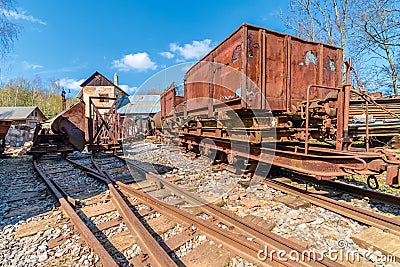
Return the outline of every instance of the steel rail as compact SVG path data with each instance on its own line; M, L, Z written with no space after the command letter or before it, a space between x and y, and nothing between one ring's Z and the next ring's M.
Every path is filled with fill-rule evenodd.
M400 236L400 222L386 216L376 213L345 203L334 200L322 195L312 194L302 189L296 188L292 186L268 179L264 179L263 183L273 188L282 192L302 198L317 206L322 207L336 213L363 223L383 230L388 231L396 235Z
M73 209L69 204L67 200L63 197L62 193L55 187L45 173L40 169L36 160L33 160L34 168L45 183L58 200L63 210L71 220L73 224L77 229L86 242L94 251L99 257L104 266L117 267L118 265L116 262L99 241Z
M161 183L164 187L185 197L185 200L193 204L198 205L202 210L225 224L234 226L237 231L243 234L251 235L256 238L257 242L261 243L270 249L274 249L277 251L282 250L287 252L294 251L301 253L305 251L305 248L295 242L288 240L261 227L252 223L246 222L242 220L235 215L226 211L219 207L206 201L191 193L167 181L166 181L157 174L147 171L140 166L126 159L116 156L120 159L132 165L138 171L145 175L149 179L154 181L159 184ZM316 259L312 254L311 256L312 262L312 266L341 266L341 265L326 258L321 258L318 254ZM116 183L122 187L121 190L132 190L132 187L116 181ZM154 199L159 202L157 205L165 205L170 206L161 201ZM110 179L113 179L108 173L107 171L104 171ZM146 193L144 197L149 198Z
M291 178L296 179L301 181L305 181L324 186L330 187L334 189L349 193L355 195L363 197L367 197L374 200L388 204L394 205L400 207L400 197L377 191L373 191L369 189L363 188L348 184L329 180L318 180L311 176L301 173L281 169L278 171L285 173L285 175L291 176Z
M142 249L150 256L150 260L158 266L178 266L178 265L154 238L141 222L139 218L134 214L115 187L111 180L103 174L103 172L91 169L86 167L88 172L87 174L106 183L112 196L112 200L120 215L121 215L129 230L132 234L138 237L138 242ZM84 167L84 165L78 163L70 159L67 161L79 167ZM97 168L95 163L92 161L94 166Z
M301 253L305 248L296 243L282 237L269 231L267 231L263 228L253 223L241 220L235 215L217 206L174 184L163 179L160 175L147 171L135 163L125 159L122 159L134 166L135 169L144 173L145 173L146 177L160 183L165 187L185 197L185 200L192 204L197 205L204 211L226 224L234 226L236 230L238 230L244 234L250 234L256 238L265 245L274 249L289 251L293 250ZM322 262L320 263L327 266L335 266L334 262L327 259L320 260L314 259L314 260Z
M185 223L194 225L197 228L206 234L212 239L216 240L222 244L237 255L245 259L263 266L298 266L302 264L299 263L280 261L276 258L270 258L270 261L266 262L262 261L257 257L264 248L259 244L249 241L243 237L235 236L228 232L221 229L210 222L200 219L193 215L174 206L162 202L154 198L143 192L133 188L130 186L117 181L117 184L120 188L123 191L154 209L162 212L166 216L173 220L178 220ZM305 266L316 266L315 261L314 264L309 265L305 262Z

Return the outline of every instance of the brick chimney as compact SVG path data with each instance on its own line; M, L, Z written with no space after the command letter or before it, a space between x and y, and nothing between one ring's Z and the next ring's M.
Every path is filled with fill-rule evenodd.
M117 87L118 85L118 76L115 72L114 77L114 83Z

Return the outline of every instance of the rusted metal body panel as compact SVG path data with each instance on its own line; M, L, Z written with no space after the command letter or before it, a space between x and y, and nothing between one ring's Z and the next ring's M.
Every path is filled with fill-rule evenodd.
M79 151L82 151L84 148L86 143L87 129L87 120L85 116L85 104L82 100L68 109L56 116L52 123L51 128L54 134L60 134L65 135L66 141Z
M62 112L53 119L53 122L51 127L53 132L56 133L60 133L60 129L61 129L60 125L58 125L59 122L61 117L68 119L69 121L83 132L85 133L85 136L89 136L87 134L87 120L85 116L85 104L82 100L76 104L72 106L68 109Z
M7 134L8 131L12 123L12 120L0 120L0 139L4 139Z
M3 153L5 149L5 138L10 127L12 123L12 120L0 120L0 142L1 140L0 147L0 153Z
M175 86L176 85L172 84L171 85L167 91L162 94L161 94L160 98L161 108L161 119L165 119L168 117L172 116L176 113L174 112L179 112L183 111L181 106L179 105L184 101L184 97L178 96L176 92Z
M290 111L299 107L299 103L305 101L307 87L311 84L315 84L333 87L342 86L342 49L324 44L311 42L251 25L244 24L190 69L185 76L185 98L188 112L199 110L210 109L210 101L206 99L201 99L191 103L190 99L203 98L211 98L225 103L235 109L269 109L278 112ZM309 99L324 99L331 90L313 90ZM239 75L244 74L250 81ZM236 69L241 74L233 74ZM206 63L217 63L211 65ZM240 96L242 101L238 102ZM268 104L265 103L264 96Z
M84 148L86 143L85 136L85 132L83 131L73 123L67 118L62 116L60 116L53 122L52 127L52 131L56 134L62 134L66 136L67 140L68 143L81 152Z

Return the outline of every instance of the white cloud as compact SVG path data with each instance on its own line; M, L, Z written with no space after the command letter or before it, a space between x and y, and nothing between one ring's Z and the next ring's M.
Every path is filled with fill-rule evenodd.
M18 11L10 10L0 9L0 12L4 14L5 17L10 18L17 20L23 20L28 21L34 23L38 23L42 25L46 25L48 24L44 21L40 19L34 17L30 15L26 15L26 11L22 10Z
M205 54L211 50L210 43L211 45L211 41L210 39L206 39L202 41L194 41L193 40L191 44L184 44L183 46L179 46L179 45L175 43L171 43L170 46L170 51L172 52L176 52L180 55L186 60L193 59L198 59L205 55Z
M78 80L67 78L63 78L59 80L59 82L60 86L65 88L75 90L79 90L81 89L80 85L85 81L84 79Z
M173 53L166 51L168 52L160 52L159 54L164 57L168 59L170 59L174 58L174 54L171 54Z
M26 61L23 61L22 64L23 64L23 68L26 70L34 70L38 69L43 68L43 66L38 64L32 64Z
M149 56L146 52L141 52L143 53L130 54L123 56L121 59L117 60L113 60L112 65L112 67L117 69L120 71L125 71L125 72L130 70L145 71L150 70L148 69L154 70L158 67L157 66L153 61L152 62Z
M129 94L131 94L135 93L138 88L139 87L129 87L128 85L120 84L122 85L118 85L122 90Z

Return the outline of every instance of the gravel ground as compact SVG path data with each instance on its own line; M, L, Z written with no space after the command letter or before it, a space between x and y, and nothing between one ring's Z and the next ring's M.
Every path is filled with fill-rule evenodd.
M34 172L32 161L30 156L21 156L19 157L10 157L0 158L0 182L2 191L0 195L0 228L10 224L14 224L21 220L23 220L50 210L55 206L57 202L48 191L46 186ZM29 206L29 208L24 208Z
M294 210L275 199L285 194L261 184L245 188L238 184L240 177L229 172L218 166L212 165L210 161L202 157L193 159L182 154L174 147L160 149L157 145L146 143L138 143L124 154L130 158L141 162L149 168L154 163L158 164L156 168L165 170L164 177L211 201L224 200L219 201L223 208L231 210L242 218L251 215L260 217L269 222L276 223L273 232L284 237L296 240L310 249L319 251L339 248L338 240L345 241L346 251L363 251L350 237L368 227L319 207L309 206ZM0 180L2 191L0 195L0 266L101 266L99 259L72 228L68 220L58 207L57 202L49 193L41 180L35 175L30 156L0 158ZM372 211L392 216L400 216L399 209L384 204L372 203L367 199L357 199L345 193L335 198ZM203 242L211 242L204 236L198 236L193 240L186 243L176 252L176 256L184 256ZM21 237L20 233L25 225L48 221L40 231ZM177 225L161 236L166 239L173 237L183 229L182 225ZM238 267L254 265L235 256L228 265ZM126 230L126 225L122 223L107 230L110 236ZM126 258L130 258L140 253L140 247L136 245L124 252ZM119 214L110 213L107 217L101 216L92 219L97 222L110 220ZM372 254L368 260L373 261L381 252L370 250Z
M326 251L342 249L343 243L345 252L354 251L364 254L365 250L357 246L351 238L352 235L358 233L367 228L366 226L319 207L311 206L298 209L292 209L274 198L286 195L265 185L260 184L246 188L238 184L240 177L211 164L211 162L203 157L193 158L184 155L175 147L165 147L148 143L135 143L125 147L124 155L131 159L139 161L143 164L158 163L167 173L163 174L164 178L182 186L189 190L194 192L211 201L219 198L224 200L223 208L231 210L241 217L245 217L249 215L258 216L269 222L274 222L275 226L272 231L278 235L298 241L312 251ZM372 203L367 199L357 199L346 193L336 198L363 208L390 216L398 216L400 213L399 209L386 204ZM250 266L252 265L238 258L233 258L229 266ZM371 264L381 252L371 250L372 255L367 259Z
M0 266L94 266L98 265L99 259L86 245L74 231L69 223L69 219L65 217L58 206L57 202L47 190L45 185L34 172L31 156L0 158L0 168L2 171L0 174L1 185L0 204ZM38 232L34 231L30 234L26 236L21 236L21 232L26 231L26 225L35 225L36 222L43 226L38 228ZM59 240L60 244L49 249L49 244L55 240ZM14 197L15 201L11 201Z

